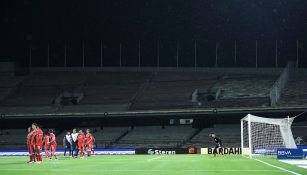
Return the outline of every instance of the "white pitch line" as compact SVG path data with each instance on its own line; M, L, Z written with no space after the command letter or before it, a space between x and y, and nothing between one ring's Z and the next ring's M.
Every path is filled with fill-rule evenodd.
M284 168L274 165L271 164L261 160L257 159L252 159L254 160L262 163L275 168L282 170L282 171L290 173L296 175L303 175L298 173L297 173L293 171L288 170Z
M288 164L297 166L302 168L307 169L307 160L280 160L281 162L286 163Z
M183 172L181 171L188 172L278 172L280 173L282 171L278 170L257 170L259 169L251 170L240 170L238 169L234 170L228 169L230 170L204 170L206 169L200 170L162 170L145 170L147 169L142 170L130 169L132 170L109 169L111 170L106 169L102 169L98 171L105 172L176 172L178 171ZM0 169L2 171L33 171L32 169ZM68 169L54 169L50 171L53 172L69 172L72 170ZM91 172L93 171L85 170L79 170L77 171L84 172ZM46 171L47 170L42 169L38 169L34 171Z
M162 158L166 156L158 156L160 157L156 157L148 159L147 161L157 160Z
M181 171L188 172L277 172L281 173L283 171L277 170L258 170L260 169L254 170L240 170L238 169L234 170L228 169L230 170L183 170Z

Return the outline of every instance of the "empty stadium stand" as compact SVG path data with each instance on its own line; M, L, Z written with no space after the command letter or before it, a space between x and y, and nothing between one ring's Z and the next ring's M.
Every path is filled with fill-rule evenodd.
M128 127L108 127L98 128L100 127L90 128L92 133L96 139L95 146L98 148L171 148L180 147L195 146L199 148L204 147L211 147L215 145L212 139L207 136L211 133L214 133L221 138L224 147L240 147L240 124L218 124L211 128L202 128L198 129L194 128L190 125L168 126L135 126L134 128ZM27 132L26 129L0 129L0 149L26 149L26 136ZM294 138L300 137L303 139L300 143L302 144L307 143L307 137L306 133L307 129L305 125L294 125L292 128ZM62 141L66 133L65 129L56 131L56 136L59 150L63 148ZM77 128L81 129L85 132L86 128Z
M26 143L26 139L27 131L26 129L4 129L6 130L1 129L0 132L0 149L27 149Z
M145 82L150 74L144 73L134 73L128 72L124 73L120 72L113 72L109 73L98 73L92 76L88 76L84 90L85 97L80 104L123 104L128 103L138 90L141 85Z
M36 114L49 113L56 114L61 113L114 112L165 110L205 109L209 110L214 109L251 108L255 107L260 108L266 108L271 107L270 100L270 90L279 75L276 70L274 73L267 72L259 73L245 69L245 73L228 72L221 70L193 71L112 71L104 72L99 70L86 72L87 71L36 71L26 76L0 76L0 114L5 114L9 115L18 114ZM306 83L306 77L299 74L290 78L289 82L281 93L281 98L277 104L281 107L298 106L303 104L307 104Z
M116 143L115 143L111 146L116 147L134 147L138 148L155 147L179 147L183 146L189 137L194 133L195 133L196 129L192 128L190 124L186 126L167 126L163 127L159 126L142 126L135 127L128 133Z
M212 75L205 73L190 73L184 72L186 73L157 73L151 81L143 91L143 92L137 100L137 102L132 108L133 110L156 109L179 108L192 108L195 104L191 101L191 96L194 90L199 88L206 89L212 86L212 84L217 80L217 75Z
M218 137L220 137L222 141L224 147L240 147L240 136L241 138L240 131L240 125L226 124L224 125L216 125L212 128L203 128L201 131L201 132L191 139L190 144L191 144L198 147L210 147L214 146L214 143L212 139L207 136L211 133L215 133Z
M284 89L281 95L281 98L279 102L278 103L279 106L288 106L299 105L303 105L307 103L307 76L306 76L299 74L294 74L292 78L290 80L288 84Z
M59 93L66 91L71 91L80 84L84 82L84 77L80 77L80 75L72 75L42 74L44 75L39 74L36 74L25 77L23 81L13 94L8 98L1 103L4 106L50 106L55 103L53 102Z
M112 147L110 146L114 143L129 131L131 129L128 127L105 127L101 128L97 128L95 133L94 134L97 143L97 147Z
M3 100L4 100L10 95L14 93L19 85L23 80L23 77L6 76L0 76L0 105Z
M270 106L269 95L270 89L274 82L277 77L273 75L264 77L260 75L224 75L211 89L220 89L220 92L216 100L208 104L209 106L217 108L230 107L253 107L255 106L266 107Z

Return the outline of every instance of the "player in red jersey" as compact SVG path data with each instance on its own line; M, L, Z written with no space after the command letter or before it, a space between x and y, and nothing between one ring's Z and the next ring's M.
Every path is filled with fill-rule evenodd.
M38 125L36 126L37 132L35 138L36 144L35 142L35 147L36 157L37 163L41 163L42 161L42 156L41 151L42 153L43 139L43 132L39 126Z
M91 152L92 150L92 155L95 155L94 150L95 138L92 134L92 138L93 142L92 140L92 145Z
M31 164L32 163L38 160L34 159L36 158L35 154L36 146L36 142L35 138L36 140L37 128L36 129L37 124L35 123L34 122L31 126L32 130L30 136L30 145L32 152L31 156L32 158Z
M85 136L83 132L81 131L83 130L80 130L78 136L78 148L79 150L80 158L83 158L84 156L84 146Z
M34 162L34 158L33 156L34 152L33 148L31 144L31 140L33 132L32 128L30 127L28 127L27 142L27 146L29 154L30 160L26 163L32 163Z
M49 138L50 138L48 134L46 134L43 139L43 142L45 154L45 158L49 158L50 156L49 152L50 142Z
M56 153L55 153L57 145L56 141L55 134L54 134L52 129L49 129L49 133L50 145L50 155L49 157L51 161L53 155L56 160L57 158Z
M93 138L92 134L91 134L89 129L87 129L86 132L86 137L85 135L86 140L85 144L87 153L87 156L90 156L91 155L91 151L93 146Z

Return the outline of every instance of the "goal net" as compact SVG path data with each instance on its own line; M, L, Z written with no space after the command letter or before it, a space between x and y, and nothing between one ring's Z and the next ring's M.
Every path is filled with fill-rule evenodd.
M241 119L241 140L242 154L249 155L250 158L256 155L276 155L277 148L296 148L295 142L292 134L291 127L294 118L277 118L279 119L272 118L268 118L260 117L249 114Z

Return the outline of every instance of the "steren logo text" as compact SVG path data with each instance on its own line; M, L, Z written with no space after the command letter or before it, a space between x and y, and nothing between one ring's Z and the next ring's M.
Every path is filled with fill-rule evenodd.
M147 152L147 153L152 155L155 154L176 154L176 151L172 150L159 150L149 149Z

